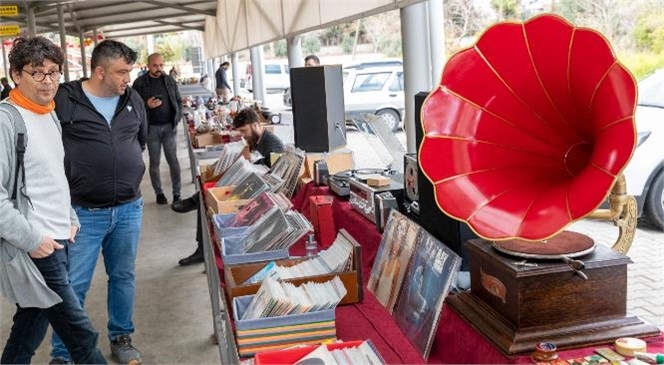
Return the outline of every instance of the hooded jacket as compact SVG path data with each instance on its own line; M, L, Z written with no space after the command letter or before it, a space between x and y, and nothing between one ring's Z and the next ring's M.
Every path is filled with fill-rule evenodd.
M130 88L121 96L110 124L94 107L83 91L81 80L61 84L55 97L56 111L61 123L65 153L65 171L70 187L72 204L92 208L110 207L134 201L141 196L140 185L145 169L141 151L145 149L147 138L147 118L144 104L139 94Z

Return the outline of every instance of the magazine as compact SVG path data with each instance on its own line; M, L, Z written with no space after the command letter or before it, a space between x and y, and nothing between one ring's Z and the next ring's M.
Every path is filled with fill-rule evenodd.
M408 264L417 241L418 234L421 228L416 223L397 211L393 209L390 214L377 253L367 286L368 290L373 293L380 303L391 313L395 305Z
M421 228L420 240L412 256L412 260L405 278L401 294L394 308L393 315L398 325L426 360L428 357L434 335L436 331L444 300L456 278L462 259L453 251Z

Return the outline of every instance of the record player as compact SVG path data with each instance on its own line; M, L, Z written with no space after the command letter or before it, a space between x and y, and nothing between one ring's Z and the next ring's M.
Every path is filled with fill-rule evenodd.
M419 202L418 179L418 168L417 155L414 153L409 153L404 155L404 176L403 183L405 192L404 197L404 212L416 218L419 217Z
M353 174L352 170L345 170L328 176L327 180L327 184L333 192L337 195L342 198L348 198L350 193L349 186L349 179Z
M395 180L399 179L399 175L396 171L390 170L360 169L356 171L349 179L349 185L350 203L353 208L373 223L377 223L375 207L376 196L381 193L390 192L397 202L397 206L403 205L404 193L403 183ZM368 186L367 179L376 175L386 176L390 178L389 185L381 186Z

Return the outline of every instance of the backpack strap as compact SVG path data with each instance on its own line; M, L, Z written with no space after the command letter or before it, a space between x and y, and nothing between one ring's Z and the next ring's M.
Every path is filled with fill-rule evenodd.
M12 202L16 202L19 182L19 172L21 175L21 180L25 183L24 157L27 146L27 130L23 119L19 111L12 105L8 103L0 103L0 107L9 113L13 123L16 137L15 145L16 155L16 159L14 179L14 184L12 191L11 198Z

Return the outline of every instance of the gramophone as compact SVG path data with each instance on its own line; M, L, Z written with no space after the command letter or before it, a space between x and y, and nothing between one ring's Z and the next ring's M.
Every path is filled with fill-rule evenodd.
M627 264L631 262L625 255L633 239L636 225L636 201L626 194L625 180L621 173L635 149L634 113L636 102L636 85L632 76L616 59L607 41L594 30L575 27L562 18L544 14L522 23L499 23L486 30L474 46L456 53L446 64L439 87L429 94L421 112L424 137L418 153L420 168L434 186L436 200L443 213L468 224L481 239L467 241L471 278L471 290L447 299L452 308L506 354L529 352L541 341L553 342L560 348L577 347L609 342L624 336L642 337L659 334L659 329L626 313ZM564 230L572 222L588 217L612 220L619 228L618 239L612 248L596 245L593 238ZM596 210L608 196L610 207L606 210Z

